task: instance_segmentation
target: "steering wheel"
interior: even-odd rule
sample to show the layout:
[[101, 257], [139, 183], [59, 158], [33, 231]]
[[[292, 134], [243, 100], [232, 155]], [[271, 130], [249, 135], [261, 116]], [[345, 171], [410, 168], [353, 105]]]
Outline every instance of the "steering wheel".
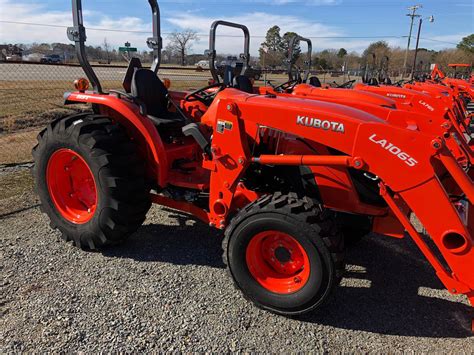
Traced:
[[351, 80], [349, 81], [348, 81], [340, 85], [338, 85], [338, 88], [351, 88], [352, 86], [356, 81], [357, 80]]
[[[206, 105], [206, 106], [210, 106], [210, 105], [218, 93], [225, 89], [226, 85], [222, 83], [216, 83], [203, 88], [197, 90], [187, 95], [184, 99], [185, 101], [189, 102], [193, 102], [198, 101]], [[209, 90], [214, 88], [218, 88], [218, 90], [211, 92], [206, 92]]]
[[393, 86], [401, 87], [405, 84], [409, 84], [413, 83], [413, 80], [407, 80], [404, 79], [400, 80], [393, 84]]
[[274, 90], [278, 92], [283, 92], [294, 89], [295, 86], [299, 84], [300, 84], [300, 80], [291, 80], [289, 81], [284, 83], [280, 85], [275, 87]]

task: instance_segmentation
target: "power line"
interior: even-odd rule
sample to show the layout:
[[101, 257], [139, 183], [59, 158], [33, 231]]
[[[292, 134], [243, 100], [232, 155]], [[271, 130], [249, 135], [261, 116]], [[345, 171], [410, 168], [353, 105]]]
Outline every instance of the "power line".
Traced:
[[[406, 36], [400, 36], [389, 35], [385, 36], [306, 36], [307, 38], [312, 39], [400, 39], [408, 37]], [[55, 28], [62, 28], [67, 29], [68, 26], [27, 22], [11, 21], [0, 20], [0, 23], [11, 24], [34, 26], [46, 27]], [[102, 28], [87, 28], [87, 30], [93, 31], [112, 32], [121, 33], [144, 34], [150, 34], [152, 31], [122, 30]], [[421, 39], [429, 41], [442, 43], [454, 45], [457, 45], [457, 43], [430, 38], [421, 37]], [[217, 37], [230, 38], [241, 38], [241, 35], [233, 35], [217, 34]], [[266, 38], [266, 36], [262, 35], [254, 35], [253, 38]], [[209, 35], [208, 33], [198, 33], [199, 36], [205, 37]], [[167, 35], [172, 34], [169, 32], [163, 32], [162, 35]]]
[[[403, 36], [398, 36], [388, 35], [386, 36], [309, 36], [309, 38], [314, 39], [375, 39], [398, 38], [403, 38]], [[14, 24], [46, 27], [57, 28], [63, 28], [67, 30], [68, 26], [45, 24], [26, 22], [10, 21], [6, 21], [0, 20], [0, 23]], [[87, 28], [87, 30], [94, 31], [112, 32], [123, 33], [148, 34], [152, 31], [144, 31], [122, 30], [113, 29], [97, 28]], [[235, 35], [217, 34], [217, 37], [236, 38], [243, 37], [240, 35]], [[251, 37], [258, 38], [266, 38], [266, 35], [254, 35]], [[199, 33], [196, 35], [203, 36], [208, 36], [208, 33]], [[167, 35], [172, 34], [169, 32], [162, 32], [163, 35]]]
[[429, 41], [442, 43], [454, 45], [458, 45], [458, 43], [451, 42], [447, 41], [440, 40], [429, 38], [419, 37], [423, 40], [425, 40]]

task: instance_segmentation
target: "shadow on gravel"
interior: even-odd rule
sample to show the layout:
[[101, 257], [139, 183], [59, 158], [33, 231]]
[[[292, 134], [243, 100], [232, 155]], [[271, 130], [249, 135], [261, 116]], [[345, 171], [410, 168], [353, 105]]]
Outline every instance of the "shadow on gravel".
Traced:
[[[224, 268], [225, 266], [222, 260], [222, 250], [221, 245], [222, 237], [222, 233], [187, 215], [172, 210], [162, 208], [169, 213], [168, 218], [179, 222], [178, 226], [161, 225], [157, 224], [145, 225], [126, 242], [116, 247], [110, 248], [104, 251], [103, 254], [108, 257], [112, 257], [129, 258], [137, 261], [146, 262], [161, 262], [170, 263], [178, 265], [197, 265], [208, 266], [216, 268]], [[185, 223], [193, 220], [194, 226], [190, 226]]]
[[[344, 286], [337, 288], [333, 299], [317, 311], [297, 318], [301, 321], [331, 326], [344, 329], [370, 332], [379, 334], [423, 337], [462, 338], [471, 336], [469, 315], [471, 311], [470, 306], [440, 298], [440, 292], [443, 288], [430, 265], [425, 260], [411, 239], [396, 240], [385, 237], [372, 236], [365, 239], [347, 251], [347, 264], [364, 268], [364, 272], [348, 271], [345, 276]], [[179, 221], [179, 226], [155, 225], [145, 225], [127, 243], [105, 251], [104, 255], [108, 257], [129, 258], [143, 262], [164, 262], [179, 265], [200, 265], [223, 269], [221, 242], [221, 233], [196, 220], [194, 226], [185, 225], [191, 218], [169, 209], [169, 218]], [[419, 287], [424, 291], [419, 295]]]
[[[345, 277], [352, 280], [347, 280], [346, 285], [338, 288], [334, 299], [314, 313], [298, 317], [303, 321], [331, 326], [339, 328], [371, 332], [380, 334], [422, 337], [463, 338], [472, 336], [470, 329], [472, 309], [467, 305], [440, 298], [440, 290], [444, 289], [429, 263], [425, 261], [421, 253], [411, 239], [395, 240], [385, 237], [371, 236], [347, 251], [347, 264], [364, 267], [366, 272], [347, 272]], [[357, 285], [357, 279], [370, 280], [370, 285], [365, 281], [366, 287], [349, 287], [353, 284]]]

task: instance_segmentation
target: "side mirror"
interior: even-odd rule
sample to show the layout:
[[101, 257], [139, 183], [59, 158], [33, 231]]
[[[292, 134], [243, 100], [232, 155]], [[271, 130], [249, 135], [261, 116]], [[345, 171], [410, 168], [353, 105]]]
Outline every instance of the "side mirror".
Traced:
[[211, 56], [212, 51], [208, 49], [204, 51], [204, 55], [209, 57], [210, 56]]
[[244, 59], [243, 60], [247, 59], [247, 58], [246, 54], [242, 53], [239, 55], [240, 59]]

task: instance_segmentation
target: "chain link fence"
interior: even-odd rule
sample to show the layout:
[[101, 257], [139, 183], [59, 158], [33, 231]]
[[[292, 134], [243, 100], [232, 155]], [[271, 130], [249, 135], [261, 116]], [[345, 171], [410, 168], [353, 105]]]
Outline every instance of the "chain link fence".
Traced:
[[[37, 63], [13, 62], [0, 62], [0, 218], [6, 216], [12, 212], [33, 206], [37, 202], [32, 190], [32, 179], [29, 170], [32, 166], [32, 160], [31, 151], [35, 144], [37, 135], [47, 124], [53, 120], [78, 111], [87, 110], [87, 106], [79, 105], [63, 106], [63, 96], [65, 92], [74, 90], [73, 83], [75, 79], [86, 76], [79, 65], [57, 65]], [[206, 86], [211, 76], [209, 70], [194, 68], [169, 67], [163, 66], [158, 73], [161, 78], [167, 78], [171, 80], [171, 90], [191, 90]], [[127, 66], [123, 65], [112, 66], [106, 65], [95, 65], [94, 69], [100, 80], [105, 90], [116, 89], [121, 89]], [[283, 71], [266, 72], [260, 79], [271, 80], [275, 83], [282, 83], [288, 80], [287, 74]], [[349, 78], [339, 73], [318, 73], [322, 82], [343, 81]], [[259, 81], [256, 85], [263, 85], [264, 81]]]

